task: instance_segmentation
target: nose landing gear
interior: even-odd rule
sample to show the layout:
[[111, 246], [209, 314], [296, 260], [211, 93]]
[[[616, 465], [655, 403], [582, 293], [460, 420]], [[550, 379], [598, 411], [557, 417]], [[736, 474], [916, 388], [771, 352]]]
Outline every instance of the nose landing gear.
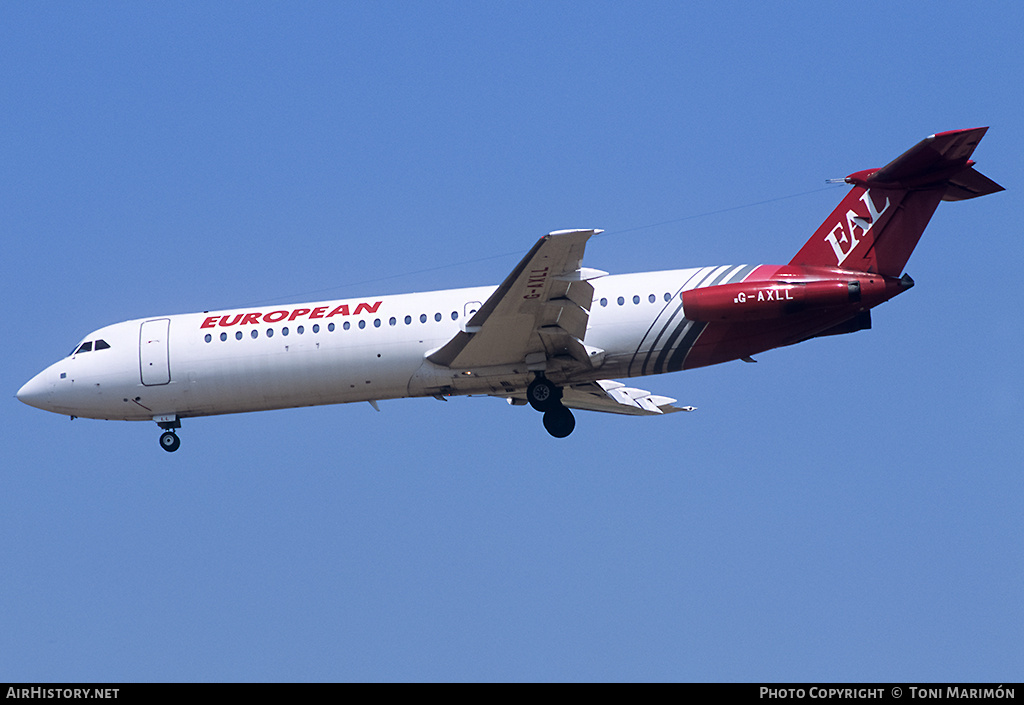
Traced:
[[543, 413], [543, 425], [552, 437], [563, 438], [571, 434], [575, 426], [575, 420], [572, 412], [561, 403], [562, 393], [561, 388], [539, 374], [528, 387], [526, 393], [527, 400], [534, 409]]
[[173, 430], [181, 427], [180, 419], [175, 415], [163, 415], [154, 417], [154, 420], [160, 428], [164, 430], [159, 439], [160, 446], [167, 452], [175, 452], [180, 446], [180, 439]]

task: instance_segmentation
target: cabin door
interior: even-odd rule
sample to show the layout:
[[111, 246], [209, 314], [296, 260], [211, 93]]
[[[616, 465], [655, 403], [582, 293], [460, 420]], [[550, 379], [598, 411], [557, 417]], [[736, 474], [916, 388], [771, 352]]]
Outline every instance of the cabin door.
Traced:
[[150, 386], [168, 384], [170, 380], [169, 359], [169, 328], [170, 320], [165, 318], [142, 322], [140, 330], [139, 354], [140, 358], [141, 381], [143, 385]]

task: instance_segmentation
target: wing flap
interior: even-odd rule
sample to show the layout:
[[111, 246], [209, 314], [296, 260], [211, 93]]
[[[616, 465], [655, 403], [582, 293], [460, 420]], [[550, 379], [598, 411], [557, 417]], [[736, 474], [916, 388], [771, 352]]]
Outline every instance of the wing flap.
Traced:
[[584, 339], [589, 316], [589, 311], [568, 298], [562, 297], [550, 301], [545, 305], [542, 325], [557, 326], [571, 335], [580, 339]]
[[652, 394], [648, 391], [636, 388], [628, 387], [623, 383], [611, 380], [598, 380], [598, 381], [571, 385], [563, 388], [562, 404], [568, 408], [583, 410], [639, 416], [654, 416], [683, 411], [693, 411], [694, 407], [677, 407], [672, 405], [678, 400], [665, 396]]
[[442, 347], [428, 355], [427, 359], [436, 364], [451, 368], [464, 368], [523, 363], [527, 357], [565, 355], [587, 362], [588, 357], [582, 343], [586, 330], [594, 287], [587, 281], [606, 273], [581, 266], [587, 240], [601, 230], [568, 230], [552, 232], [541, 238], [468, 322], [464, 329]]

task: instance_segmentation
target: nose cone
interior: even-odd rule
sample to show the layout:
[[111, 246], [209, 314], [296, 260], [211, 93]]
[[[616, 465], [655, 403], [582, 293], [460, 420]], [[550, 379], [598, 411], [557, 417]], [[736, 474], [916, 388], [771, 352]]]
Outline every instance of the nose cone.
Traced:
[[50, 402], [52, 395], [53, 387], [52, 376], [46, 370], [31, 379], [20, 388], [16, 395], [19, 400], [27, 405], [46, 410], [50, 410]]

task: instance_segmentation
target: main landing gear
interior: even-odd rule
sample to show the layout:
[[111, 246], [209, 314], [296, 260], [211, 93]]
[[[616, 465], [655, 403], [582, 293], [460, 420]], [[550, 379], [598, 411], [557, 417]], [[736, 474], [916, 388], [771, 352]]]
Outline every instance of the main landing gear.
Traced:
[[528, 387], [526, 391], [527, 402], [535, 409], [543, 413], [543, 423], [546, 430], [553, 436], [557, 438], [564, 438], [571, 434], [575, 426], [575, 421], [572, 411], [561, 404], [562, 390], [544, 377], [538, 376]]
[[167, 452], [175, 452], [180, 446], [181, 440], [174, 431], [181, 427], [181, 423], [177, 416], [161, 416], [154, 419], [160, 428], [164, 430], [159, 439], [160, 446]]

